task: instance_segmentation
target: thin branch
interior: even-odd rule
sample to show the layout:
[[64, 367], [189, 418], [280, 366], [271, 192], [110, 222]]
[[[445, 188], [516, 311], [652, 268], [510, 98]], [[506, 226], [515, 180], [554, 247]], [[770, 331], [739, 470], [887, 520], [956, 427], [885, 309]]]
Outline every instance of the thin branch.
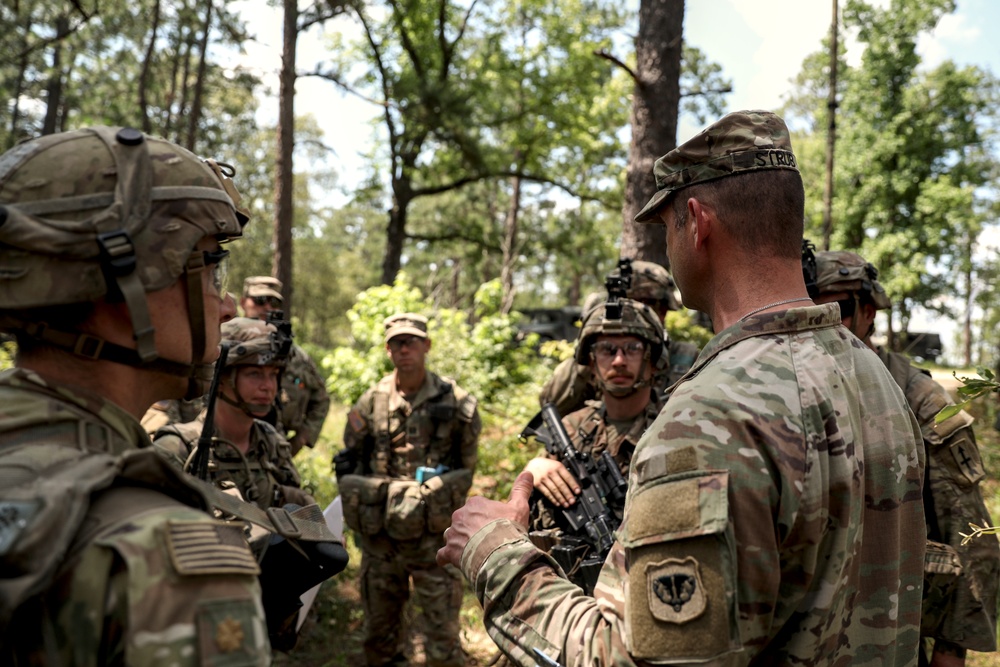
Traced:
[[423, 196], [430, 196], [457, 189], [469, 184], [492, 178], [511, 177], [518, 177], [529, 181], [553, 186], [580, 200], [598, 203], [611, 210], [617, 210], [621, 207], [613, 207], [600, 197], [580, 192], [570, 186], [546, 177], [515, 170], [496, 170], [467, 176], [448, 183], [420, 188], [413, 189], [412, 194], [414, 199]]
[[593, 54], [607, 60], [626, 71], [637, 85], [643, 85], [642, 82], [636, 73], [625, 63], [604, 49], [594, 50]]
[[16, 61], [29, 55], [35, 51], [46, 47], [52, 44], [65, 39], [79, 30], [87, 24], [94, 15], [90, 15], [84, 14], [85, 18], [81, 21], [68, 29], [65, 33], [57, 35], [51, 38], [44, 39], [24, 49], [22, 52], [10, 59], [12, 61]]
[[[365, 15], [362, 6], [356, 8], [356, 12], [364, 29], [366, 37], [374, 54], [375, 62], [379, 71], [383, 96], [387, 103], [383, 105], [386, 125], [389, 138], [390, 151], [394, 154], [398, 145], [399, 137], [390, 112], [388, 101], [391, 97], [389, 89], [389, 75], [383, 62], [381, 51]], [[392, 165], [394, 175], [396, 170], [396, 164]]]
[[680, 93], [680, 98], [702, 96], [706, 96], [714, 94], [725, 94], [733, 92], [731, 86], [724, 87], [726, 88], [703, 90], [698, 90]]
[[467, 242], [479, 248], [499, 252], [500, 248], [492, 244], [485, 243], [482, 239], [474, 238], [457, 231], [452, 231], [434, 235], [406, 233], [404, 235], [406, 239], [417, 241], [435, 242], [454, 241], [458, 240]]
[[333, 83], [344, 91], [376, 106], [385, 107], [391, 106], [389, 102], [377, 100], [369, 97], [359, 92], [342, 80], [336, 74], [329, 72], [323, 72], [318, 69], [311, 72], [302, 72], [297, 74], [297, 78], [312, 77], [318, 77], [329, 81]]

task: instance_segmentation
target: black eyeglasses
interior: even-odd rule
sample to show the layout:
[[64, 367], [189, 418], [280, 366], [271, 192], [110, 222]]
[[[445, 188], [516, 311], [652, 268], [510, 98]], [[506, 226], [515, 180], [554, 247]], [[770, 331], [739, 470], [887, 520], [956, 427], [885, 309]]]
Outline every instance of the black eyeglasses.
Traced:
[[627, 359], [635, 359], [641, 357], [645, 350], [645, 344], [641, 341], [632, 341], [621, 344], [617, 344], [606, 341], [599, 341], [593, 345], [592, 349], [596, 358], [603, 361], [611, 360], [615, 358], [620, 350]]
[[271, 296], [254, 296], [250, 297], [253, 303], [258, 306], [270, 305], [273, 308], [280, 308], [282, 304], [281, 300]]
[[388, 343], [389, 346], [392, 351], [398, 351], [404, 347], [413, 347], [422, 339], [416, 336], [398, 336], [391, 339]]

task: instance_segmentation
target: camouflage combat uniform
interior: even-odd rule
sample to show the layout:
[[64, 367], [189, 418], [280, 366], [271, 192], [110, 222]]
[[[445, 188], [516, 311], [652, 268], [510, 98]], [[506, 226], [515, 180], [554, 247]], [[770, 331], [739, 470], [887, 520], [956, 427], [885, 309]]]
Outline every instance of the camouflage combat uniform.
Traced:
[[507, 520], [491, 522], [473, 536], [463, 551], [461, 565], [482, 605], [488, 633], [516, 665], [535, 666], [537, 648], [566, 666], [702, 662], [718, 658], [726, 664], [869, 665], [913, 665], [917, 650], [925, 531], [920, 500], [923, 464], [918, 430], [902, 395], [875, 356], [841, 326], [836, 305], [756, 315], [721, 332], [706, 346], [688, 377], [678, 385], [633, 456], [624, 520], [592, 598], [584, 597], [526, 537], [522, 528]]
[[[550, 402], [554, 403], [560, 414], [568, 414], [582, 408], [586, 401], [597, 399], [597, 392], [592, 383], [592, 373], [588, 366], [579, 364], [571, 357], [560, 363], [542, 389], [538, 400], [541, 405]], [[661, 398], [665, 396], [667, 389], [678, 381], [694, 365], [699, 353], [697, 346], [689, 342], [667, 341], [666, 345], [669, 362], [669, 368], [666, 374], [661, 376], [655, 391]]]
[[[935, 648], [961, 656], [968, 650], [988, 652], [996, 650], [997, 595], [1000, 584], [1000, 546], [995, 539], [976, 539], [963, 546], [961, 532], [968, 533], [970, 522], [981, 526], [991, 522], [978, 483], [986, 476], [971, 424], [973, 419], [964, 411], [935, 426], [935, 415], [943, 408], [953, 403], [947, 392], [924, 371], [913, 366], [905, 355], [878, 349], [878, 355], [903, 391], [921, 429], [926, 452], [927, 469], [924, 490], [924, 502], [929, 540], [946, 545], [951, 549], [928, 549], [928, 578], [944, 575], [945, 589], [953, 591], [947, 596], [938, 588], [925, 584], [922, 635], [934, 638]], [[955, 553], [959, 556], [957, 564], [950, 556]]]
[[[477, 446], [481, 426], [476, 400], [452, 381], [427, 371], [424, 387], [410, 399], [404, 398], [395, 388], [394, 374], [387, 376], [364, 394], [349, 413], [344, 435], [345, 448], [361, 452], [359, 472], [385, 482], [375, 512], [397, 514], [392, 508], [408, 504], [402, 494], [419, 466], [447, 465], [455, 475], [467, 472], [467, 481], [452, 492], [450, 501], [432, 513], [429, 502], [425, 525], [423, 500], [417, 500], [419, 518], [407, 528], [392, 528], [379, 520], [359, 531], [354, 525], [362, 550], [361, 591], [365, 614], [365, 653], [368, 665], [407, 665], [399, 647], [404, 638], [403, 609], [410, 596], [411, 577], [414, 601], [425, 642], [427, 665], [457, 667], [466, 663], [459, 639], [459, 612], [462, 600], [462, 584], [458, 571], [436, 565], [436, 552], [444, 543], [442, 536], [453, 511], [463, 504], [478, 457]], [[347, 489], [343, 477], [339, 477], [348, 525], [352, 506], [356, 510], [359, 499]], [[422, 488], [410, 482], [409, 490]]]
[[330, 407], [330, 399], [325, 386], [325, 382], [315, 363], [299, 345], [292, 345], [292, 351], [282, 376], [280, 400], [281, 407], [279, 417], [281, 430], [287, 437], [292, 434], [305, 436], [306, 446], [313, 447], [317, 441]]
[[[91, 393], [46, 381], [36, 374], [21, 369], [0, 373], [0, 468], [4, 468], [4, 482], [0, 489], [0, 558], [5, 574], [0, 586], [1, 631], [16, 642], [13, 655], [0, 648], [0, 663], [13, 664], [94, 665], [213, 664], [270, 665], [270, 652], [257, 578], [259, 570], [243, 536], [242, 525], [213, 520], [200, 509], [205, 502], [167, 465], [149, 449], [149, 440], [137, 421], [121, 409]], [[21, 513], [37, 535], [32, 515], [47, 518], [44, 546], [21, 548], [15, 521]], [[54, 493], [55, 512], [44, 507], [24, 515], [23, 492], [33, 487]], [[21, 596], [32, 596], [7, 626], [12, 603]], [[32, 579], [41, 569], [54, 583]], [[67, 549], [73, 558], [61, 559]]]
[[168, 425], [193, 421], [204, 408], [204, 400], [200, 398], [189, 401], [173, 399], [157, 401], [149, 408], [141, 419], [141, 423], [145, 431], [151, 438], [161, 428]]
[[[232, 443], [217, 437], [209, 463], [209, 475], [212, 482], [221, 488], [235, 487], [240, 490], [243, 499], [265, 510], [270, 507], [280, 507], [290, 502], [303, 506], [316, 502], [311, 496], [301, 489], [301, 479], [292, 461], [290, 445], [271, 425], [261, 420], [255, 420], [250, 433], [250, 447], [244, 455]], [[195, 449], [204, 424], [205, 411], [193, 422], [169, 425], [159, 430], [154, 437], [154, 447], [181, 469]]]

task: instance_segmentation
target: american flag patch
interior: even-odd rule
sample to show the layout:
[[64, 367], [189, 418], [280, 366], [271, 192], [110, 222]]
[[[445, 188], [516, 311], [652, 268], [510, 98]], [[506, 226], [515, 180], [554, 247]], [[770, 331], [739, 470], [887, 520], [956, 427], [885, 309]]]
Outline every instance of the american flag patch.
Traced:
[[363, 431], [367, 425], [365, 418], [356, 410], [351, 410], [348, 414], [347, 419], [353, 431], [358, 432]]
[[260, 569], [244, 537], [242, 524], [229, 523], [216, 521], [168, 521], [167, 544], [171, 560], [177, 572], [182, 575], [231, 574], [259, 575]]

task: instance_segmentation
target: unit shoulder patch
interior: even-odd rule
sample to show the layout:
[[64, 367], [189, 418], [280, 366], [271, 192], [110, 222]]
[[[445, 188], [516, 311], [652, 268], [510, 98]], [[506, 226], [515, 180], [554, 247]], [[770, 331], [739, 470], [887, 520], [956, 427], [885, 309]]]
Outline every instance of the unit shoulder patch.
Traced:
[[672, 558], [648, 565], [646, 569], [646, 575], [650, 610], [656, 619], [669, 623], [682, 624], [698, 618], [704, 613], [707, 603], [704, 587], [701, 580], [698, 561], [691, 557], [683, 559]]
[[367, 420], [361, 415], [360, 411], [356, 409], [352, 409], [348, 414], [347, 419], [352, 430], [356, 433], [362, 433], [367, 427]]

